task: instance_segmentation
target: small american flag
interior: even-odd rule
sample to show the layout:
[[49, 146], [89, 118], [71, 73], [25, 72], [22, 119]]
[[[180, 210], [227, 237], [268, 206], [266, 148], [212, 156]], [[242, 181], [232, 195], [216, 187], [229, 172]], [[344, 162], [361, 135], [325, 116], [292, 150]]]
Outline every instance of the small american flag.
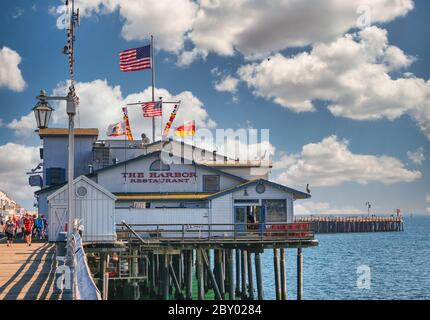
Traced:
[[142, 104], [143, 116], [145, 117], [149, 117], [162, 116], [162, 105], [161, 101], [156, 101], [158, 102], [147, 102]]
[[137, 70], [150, 69], [151, 67], [151, 47], [152, 46], [148, 45], [143, 47], [126, 50], [120, 52], [120, 69], [122, 72], [139, 71]]

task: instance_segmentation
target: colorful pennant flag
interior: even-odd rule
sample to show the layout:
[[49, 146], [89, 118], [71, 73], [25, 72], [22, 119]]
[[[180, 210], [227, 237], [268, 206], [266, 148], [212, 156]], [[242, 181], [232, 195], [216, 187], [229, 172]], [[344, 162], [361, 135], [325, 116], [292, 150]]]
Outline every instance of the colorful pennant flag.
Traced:
[[148, 102], [142, 103], [143, 116], [145, 117], [149, 117], [162, 116], [162, 103], [161, 101], [157, 101], [155, 102]]
[[127, 135], [127, 133], [125, 127], [125, 123], [123, 122], [117, 122], [119, 123], [111, 124], [109, 125], [106, 134], [108, 136], [122, 136]]
[[184, 125], [175, 128], [174, 134], [177, 136], [181, 137], [194, 136], [196, 131], [195, 122], [194, 120], [186, 122]]
[[162, 136], [162, 140], [163, 140], [167, 137], [172, 124], [174, 120], [179, 107], [179, 104], [176, 104], [173, 109], [163, 131]]
[[130, 125], [128, 116], [128, 112], [127, 107], [123, 107], [122, 109], [123, 113], [123, 120], [125, 124], [126, 133], [127, 135], [127, 139], [130, 141], [134, 140], [133, 137]]

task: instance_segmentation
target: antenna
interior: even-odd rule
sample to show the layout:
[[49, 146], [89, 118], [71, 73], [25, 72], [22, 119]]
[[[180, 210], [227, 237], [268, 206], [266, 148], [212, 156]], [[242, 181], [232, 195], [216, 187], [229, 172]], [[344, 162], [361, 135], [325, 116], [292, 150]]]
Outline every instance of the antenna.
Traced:
[[[70, 24], [67, 30], [67, 46], [64, 47], [63, 52], [69, 56], [69, 68], [71, 85], [70, 88], [73, 93], [74, 91], [75, 80], [74, 69], [74, 62], [75, 64], [74, 55], [74, 47], [75, 37], [76, 23], [80, 26], [80, 21], [79, 8], [75, 13], [75, 0], [71, 0], [72, 4], [72, 9], [70, 15]], [[67, 7], [70, 1], [66, 1]]]

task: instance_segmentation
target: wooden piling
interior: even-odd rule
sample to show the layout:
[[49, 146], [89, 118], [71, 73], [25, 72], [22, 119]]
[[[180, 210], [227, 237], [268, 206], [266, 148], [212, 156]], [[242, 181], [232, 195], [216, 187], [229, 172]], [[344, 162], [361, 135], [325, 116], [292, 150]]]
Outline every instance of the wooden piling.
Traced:
[[286, 274], [285, 257], [285, 250], [286, 249], [282, 248], [280, 250], [280, 274], [281, 286], [280, 284], [281, 292], [281, 300], [287, 300], [286, 278]]
[[228, 285], [229, 299], [231, 300], [235, 300], [235, 294], [234, 279], [234, 275], [233, 256], [233, 249], [228, 249], [227, 254], [228, 275]]
[[297, 251], [297, 300], [302, 300], [303, 296], [303, 263], [302, 248], [298, 248]]
[[223, 266], [223, 257], [222, 250], [215, 250], [216, 254], [215, 255], [215, 271], [216, 269], [215, 277], [217, 281], [218, 287], [219, 288], [222, 299], [226, 298], [225, 297], [225, 288]]
[[243, 300], [247, 299], [247, 293], [246, 295], [247, 289], [247, 251], [243, 249], [241, 251], [241, 299]]
[[262, 274], [261, 257], [260, 252], [255, 252], [255, 270], [256, 274], [257, 286], [258, 300], [264, 300], [264, 296], [263, 281]]
[[202, 249], [198, 249], [196, 250], [197, 260], [197, 272], [198, 292], [198, 299], [200, 300], [204, 300], [205, 295], [204, 288], [204, 279], [202, 251]]
[[162, 254], [164, 255], [161, 255], [161, 265], [162, 275], [161, 279], [162, 285], [162, 299], [165, 300], [169, 300], [170, 286], [169, 266], [170, 264], [170, 255], [166, 254]]
[[248, 297], [250, 300], [254, 300], [254, 293], [253, 278], [252, 259], [252, 254], [249, 250], [247, 253], [247, 260], [248, 278]]
[[279, 262], [279, 255], [278, 250], [279, 249], [275, 248], [273, 250], [273, 256], [274, 270], [275, 286], [276, 300], [280, 300], [281, 298], [280, 281]]
[[236, 248], [235, 251], [235, 264], [236, 282], [236, 287], [235, 292], [237, 296], [240, 296], [241, 280], [241, 262], [240, 255], [241, 257], [240, 251], [241, 250]]
[[192, 300], [192, 290], [193, 270], [193, 250], [187, 250], [189, 251], [185, 251], [186, 255], [186, 299], [191, 300]]

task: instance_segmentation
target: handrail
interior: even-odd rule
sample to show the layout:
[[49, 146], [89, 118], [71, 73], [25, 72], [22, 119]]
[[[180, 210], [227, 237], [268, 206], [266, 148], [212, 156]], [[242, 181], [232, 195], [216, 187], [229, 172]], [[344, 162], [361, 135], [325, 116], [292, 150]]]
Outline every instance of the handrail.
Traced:
[[199, 223], [195, 224], [128, 224], [124, 222], [122, 224], [118, 224], [117, 227], [122, 227], [126, 226], [128, 230], [121, 229], [117, 230], [118, 239], [130, 239], [131, 234], [147, 245], [152, 241], [157, 241], [165, 239], [173, 240], [172, 239], [184, 241], [194, 239], [201, 239], [209, 241], [214, 240], [244, 240], [248, 239], [271, 240], [280, 240], [299, 239], [312, 240], [314, 237], [314, 232], [313, 223], [245, 223], [223, 224], [203, 224]]
[[142, 243], [147, 244], [147, 241], [143, 240], [138, 233], [135, 232], [131, 227], [131, 226], [124, 221], [122, 221], [122, 225], [124, 226], [138, 238]]
[[86, 256], [82, 244], [82, 240], [79, 234], [75, 231], [72, 235], [71, 247], [71, 251], [73, 267], [73, 296], [74, 300], [101, 300], [101, 296], [100, 292], [95, 283], [90, 272], [87, 261]]

